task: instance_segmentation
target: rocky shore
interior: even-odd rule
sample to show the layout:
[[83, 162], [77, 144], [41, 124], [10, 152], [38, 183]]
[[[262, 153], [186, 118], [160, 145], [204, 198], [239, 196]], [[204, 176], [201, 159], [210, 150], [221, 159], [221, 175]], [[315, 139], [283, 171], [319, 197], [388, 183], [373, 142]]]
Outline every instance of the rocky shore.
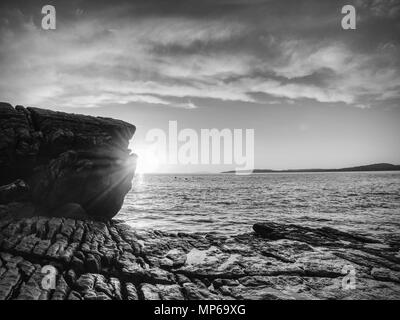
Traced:
[[[0, 208], [0, 299], [103, 300], [174, 299], [400, 299], [400, 237], [394, 237], [384, 242], [370, 238], [346, 233], [330, 228], [315, 229], [276, 223], [256, 224], [253, 232], [231, 237], [208, 234], [173, 234], [157, 231], [136, 230], [117, 220], [105, 222], [50, 217], [15, 218], [17, 211], [24, 210], [24, 204], [13, 203]], [[53, 265], [57, 270], [56, 289], [44, 290], [41, 283], [44, 276], [41, 270], [44, 265]], [[349, 270], [354, 270], [354, 287], [347, 287], [349, 274]]]
[[[133, 125], [113, 119], [76, 115], [0, 103], [0, 300], [28, 299], [39, 300], [106, 300], [259, 299], [400, 299], [400, 235], [394, 235], [377, 239], [362, 235], [357, 235], [326, 227], [317, 229], [302, 226], [268, 222], [257, 224], [246, 234], [227, 236], [215, 234], [175, 234], [152, 230], [136, 230], [115, 218], [130, 188], [135, 169], [135, 155], [127, 148], [136, 129]], [[55, 268], [55, 286], [43, 285], [46, 265]]]

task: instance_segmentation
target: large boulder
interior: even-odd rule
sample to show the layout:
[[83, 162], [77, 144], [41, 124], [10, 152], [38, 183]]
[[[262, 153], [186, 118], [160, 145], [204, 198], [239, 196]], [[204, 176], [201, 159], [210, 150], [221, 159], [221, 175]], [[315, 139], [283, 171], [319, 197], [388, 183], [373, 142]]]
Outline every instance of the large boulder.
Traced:
[[135, 131], [135, 126], [119, 120], [107, 118], [71, 114], [35, 108], [13, 107], [6, 103], [0, 103], [0, 185], [9, 184], [18, 179], [22, 179], [28, 183], [32, 200], [42, 210], [58, 217], [57, 210], [72, 202], [81, 206], [88, 216], [97, 219], [108, 219], [114, 216], [121, 208], [125, 195], [130, 189], [135, 170], [136, 160], [136, 155], [130, 153], [128, 148], [129, 142]]

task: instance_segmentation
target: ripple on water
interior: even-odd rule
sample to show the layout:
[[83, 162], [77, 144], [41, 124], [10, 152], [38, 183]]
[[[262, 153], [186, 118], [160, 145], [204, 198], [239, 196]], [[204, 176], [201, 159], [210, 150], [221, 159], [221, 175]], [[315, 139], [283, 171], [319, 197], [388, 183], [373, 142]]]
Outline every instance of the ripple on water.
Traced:
[[376, 234], [389, 234], [398, 228], [400, 221], [400, 173], [334, 173], [302, 174], [264, 174], [248, 176], [222, 175], [146, 175], [140, 180], [134, 180], [133, 191], [127, 194], [124, 205], [117, 217], [136, 227], [151, 228], [175, 232], [211, 232], [229, 234], [249, 232], [255, 222], [267, 220], [290, 223], [299, 223], [313, 227], [328, 225], [336, 228]]

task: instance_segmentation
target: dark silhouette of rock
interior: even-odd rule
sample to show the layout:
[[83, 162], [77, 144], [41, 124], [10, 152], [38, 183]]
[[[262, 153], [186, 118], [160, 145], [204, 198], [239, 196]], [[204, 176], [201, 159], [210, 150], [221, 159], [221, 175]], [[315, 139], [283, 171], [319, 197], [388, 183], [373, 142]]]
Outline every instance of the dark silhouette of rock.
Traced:
[[19, 107], [13, 108], [9, 103], [0, 103], [0, 185], [8, 184], [17, 179], [28, 176], [32, 171], [35, 165], [40, 146], [41, 134], [39, 130], [35, 130], [29, 113], [25, 108]]
[[284, 239], [296, 240], [318, 245], [318, 244], [333, 245], [339, 241], [345, 241], [351, 243], [373, 243], [377, 240], [357, 235], [353, 235], [329, 227], [313, 228], [291, 224], [283, 224], [271, 222], [265, 222], [263, 223], [257, 223], [253, 225], [253, 230], [262, 237], [273, 240]]
[[29, 186], [32, 200], [37, 206], [47, 211], [49, 215], [59, 216], [56, 211], [64, 212], [66, 204], [75, 203], [82, 207], [82, 212], [95, 219], [109, 219], [115, 215], [121, 207], [126, 193], [130, 190], [136, 162], [136, 156], [131, 154], [128, 148], [129, 142], [135, 131], [135, 126], [122, 121], [108, 118], [71, 114], [35, 108], [13, 107], [6, 103], [0, 103], [0, 185], [8, 184], [17, 179], [24, 179]]
[[85, 219], [90, 218], [82, 207], [82, 206], [76, 203], [68, 203], [60, 207], [55, 211], [54, 210], [53, 215], [57, 215], [58, 217], [62, 217], [74, 219]]

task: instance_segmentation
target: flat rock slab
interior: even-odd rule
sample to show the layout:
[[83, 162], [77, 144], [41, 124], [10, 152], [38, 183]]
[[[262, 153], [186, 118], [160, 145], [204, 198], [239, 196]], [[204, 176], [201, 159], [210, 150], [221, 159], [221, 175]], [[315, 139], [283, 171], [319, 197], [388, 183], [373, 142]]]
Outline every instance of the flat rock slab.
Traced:
[[[60, 218], [34, 217], [29, 219], [16, 217], [10, 213], [10, 207], [0, 206], [0, 299], [105, 300], [116, 300], [161, 299], [165, 300], [202, 299], [375, 299], [400, 299], [400, 244], [395, 242], [383, 243], [374, 239], [345, 233], [331, 228], [314, 229], [291, 225], [271, 223], [255, 226], [255, 232], [234, 236], [225, 236], [209, 234], [174, 234], [158, 231], [136, 230], [117, 220], [106, 223]], [[53, 287], [46, 284], [43, 266], [52, 265], [56, 271]]]

